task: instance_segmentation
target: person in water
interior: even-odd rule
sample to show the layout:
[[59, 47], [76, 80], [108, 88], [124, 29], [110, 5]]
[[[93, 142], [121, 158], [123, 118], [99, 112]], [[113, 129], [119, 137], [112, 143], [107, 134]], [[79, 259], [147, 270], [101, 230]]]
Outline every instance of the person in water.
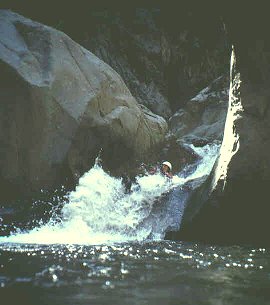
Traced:
[[[152, 175], [157, 173], [159, 172], [166, 177], [170, 179], [174, 178], [173, 177], [172, 172], [172, 164], [168, 161], [164, 161], [161, 165], [159, 169], [159, 167], [153, 168], [147, 171], [145, 168], [145, 164], [143, 163], [140, 168], [141, 170], [143, 169], [145, 173], [147, 172]], [[125, 192], [127, 193], [131, 193], [131, 189], [133, 181], [132, 180], [129, 176], [125, 175], [122, 178], [122, 182], [125, 187]]]
[[[162, 174], [168, 178], [171, 179], [173, 178], [172, 171], [172, 164], [168, 161], [164, 161], [161, 165], [160, 169], [161, 174]], [[154, 174], [158, 172], [159, 170], [158, 168], [155, 168], [149, 171], [150, 174]]]
[[161, 169], [161, 173], [165, 176], [171, 179], [173, 178], [172, 171], [172, 164], [170, 162], [166, 161], [165, 160], [162, 164]]

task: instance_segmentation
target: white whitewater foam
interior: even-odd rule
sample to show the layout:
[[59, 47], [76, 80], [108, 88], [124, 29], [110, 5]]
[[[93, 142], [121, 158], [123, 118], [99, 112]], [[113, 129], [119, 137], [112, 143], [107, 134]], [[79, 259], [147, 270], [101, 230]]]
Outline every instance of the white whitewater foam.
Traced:
[[181, 185], [190, 180], [200, 177], [209, 173], [214, 163], [219, 147], [218, 145], [209, 145], [202, 147], [192, 147], [202, 158], [198, 163], [196, 170], [189, 176], [185, 178], [175, 175], [171, 182], [160, 174], [142, 176], [136, 178], [136, 183], [132, 185], [132, 192], [129, 194], [126, 193], [121, 179], [112, 177], [108, 174], [98, 165], [96, 165], [81, 177], [75, 191], [71, 192], [69, 196], [69, 202], [62, 208], [62, 221], [57, 223], [53, 218], [45, 225], [35, 228], [28, 232], [20, 232], [14, 233], [10, 236], [0, 238], [0, 242], [19, 243], [56, 244], [99, 244], [137, 240], [142, 240], [146, 239], [151, 231], [151, 228], [140, 227], [140, 223], [151, 213], [153, 205], [156, 199], [174, 187]]
[[199, 178], [209, 174], [212, 169], [218, 155], [220, 147], [220, 145], [216, 144], [212, 144], [214, 145], [206, 145], [202, 147], [196, 147], [192, 145], [191, 144], [191, 148], [201, 157], [200, 163], [199, 161], [196, 169], [192, 174], [187, 177], [188, 180], [191, 180]]

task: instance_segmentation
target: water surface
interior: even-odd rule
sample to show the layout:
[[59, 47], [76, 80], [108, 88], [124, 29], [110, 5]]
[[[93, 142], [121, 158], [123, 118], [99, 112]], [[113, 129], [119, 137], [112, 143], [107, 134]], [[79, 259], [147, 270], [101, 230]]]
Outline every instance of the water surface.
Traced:
[[68, 305], [87, 304], [178, 304], [191, 305], [208, 304], [220, 305], [234, 304], [261, 305], [270, 304], [270, 277], [269, 250], [264, 248], [242, 247], [238, 246], [230, 247], [207, 246], [203, 244], [163, 241], [166, 231], [179, 229], [189, 190], [185, 188], [185, 184], [210, 173], [219, 149], [219, 145], [208, 145], [204, 147], [192, 147], [200, 157], [198, 161], [170, 180], [159, 174], [138, 176], [131, 188], [131, 192], [127, 192], [121, 179], [112, 177], [97, 164], [82, 177], [76, 189], [67, 196], [65, 201], [61, 203], [61, 213], [53, 213], [49, 221], [40, 223], [28, 229], [14, 226], [11, 231], [0, 237], [0, 304], [33, 305], [63, 304]]
[[230, 247], [208, 246], [202, 244], [166, 241], [158, 242], [143, 242], [92, 246], [74, 245], [57, 245], [1, 244], [0, 249], [0, 290], [1, 300], [5, 299], [5, 304], [142, 304], [235, 304], [262, 305], [270, 304], [270, 249], [234, 246]]

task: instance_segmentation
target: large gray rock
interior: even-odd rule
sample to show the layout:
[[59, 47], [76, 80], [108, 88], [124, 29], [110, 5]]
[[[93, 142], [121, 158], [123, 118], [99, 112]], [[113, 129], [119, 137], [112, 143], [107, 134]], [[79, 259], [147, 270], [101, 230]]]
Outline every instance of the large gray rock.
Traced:
[[222, 76], [215, 80], [207, 87], [200, 91], [197, 95], [187, 102], [185, 107], [177, 111], [169, 120], [170, 133], [175, 136], [182, 145], [190, 144], [199, 145], [217, 141], [222, 141], [225, 122], [228, 104], [229, 92], [229, 81], [227, 77]]
[[141, 157], [151, 148], [162, 141], [167, 130], [167, 125], [164, 119], [141, 107], [133, 97], [121, 78], [113, 69], [91, 53], [73, 41], [65, 34], [47, 26], [32, 21], [10, 11], [0, 9], [0, 139], [1, 143], [0, 174], [1, 179], [11, 185], [15, 184], [23, 190], [36, 190], [40, 188], [52, 188], [63, 181], [65, 177], [74, 177], [89, 169], [101, 148], [110, 155], [110, 159], [112, 163], [122, 162]]

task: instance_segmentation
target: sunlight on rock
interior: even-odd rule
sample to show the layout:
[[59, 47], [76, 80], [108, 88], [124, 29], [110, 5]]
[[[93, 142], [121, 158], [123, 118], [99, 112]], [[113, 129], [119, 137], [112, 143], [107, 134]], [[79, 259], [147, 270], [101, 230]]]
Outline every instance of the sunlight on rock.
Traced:
[[214, 177], [212, 184], [212, 189], [215, 189], [219, 181], [223, 181], [223, 188], [225, 187], [228, 167], [230, 162], [234, 155], [238, 150], [240, 146], [240, 142], [239, 135], [235, 132], [234, 122], [240, 118], [243, 111], [243, 109], [239, 92], [241, 81], [239, 72], [234, 75], [235, 71], [236, 60], [235, 53], [234, 49], [232, 49], [231, 60], [230, 75], [231, 73], [231, 81], [229, 93], [229, 104], [227, 116], [225, 125], [223, 141], [220, 149], [220, 153]]

